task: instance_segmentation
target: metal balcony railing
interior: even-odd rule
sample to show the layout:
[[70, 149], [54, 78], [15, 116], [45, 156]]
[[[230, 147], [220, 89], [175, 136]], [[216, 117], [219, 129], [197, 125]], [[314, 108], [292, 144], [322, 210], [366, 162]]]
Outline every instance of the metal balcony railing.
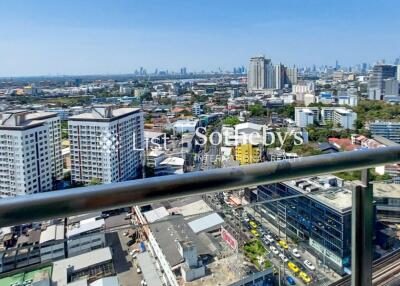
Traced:
[[[36, 194], [0, 200], [0, 227], [68, 216], [95, 211], [100, 211], [135, 205], [139, 205], [198, 194], [224, 191], [247, 187], [273, 183], [288, 180], [339, 172], [363, 169], [400, 162], [400, 146], [346, 152], [255, 164], [236, 167], [158, 177], [101, 185]], [[352, 240], [353, 246], [352, 285], [371, 286], [372, 252], [372, 190], [360, 187], [353, 191], [353, 205]], [[363, 178], [364, 186], [369, 181], [364, 171]]]

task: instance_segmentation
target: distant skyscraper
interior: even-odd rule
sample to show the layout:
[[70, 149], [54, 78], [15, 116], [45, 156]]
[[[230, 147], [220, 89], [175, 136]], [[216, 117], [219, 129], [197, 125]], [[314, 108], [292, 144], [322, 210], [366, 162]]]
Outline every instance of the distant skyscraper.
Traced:
[[397, 66], [397, 79], [400, 83], [400, 64], [398, 65]]
[[387, 95], [395, 95], [395, 96], [399, 95], [399, 83], [396, 78], [390, 78], [384, 80], [384, 94]]
[[285, 69], [284, 65], [280, 64], [278, 64], [274, 66], [274, 88], [277, 89], [281, 89], [284, 87], [285, 81]]
[[112, 106], [107, 105], [105, 106], [94, 106], [91, 113], [85, 113], [70, 117], [68, 121], [71, 153], [71, 179], [73, 182], [90, 183], [92, 179], [97, 179], [104, 183], [118, 182], [138, 177], [142, 165], [141, 150], [143, 147], [143, 116], [139, 108], [115, 108]]
[[263, 56], [259, 57], [255, 57], [251, 58], [248, 71], [248, 80], [247, 78], [248, 91], [261, 90], [271, 88], [273, 88], [273, 67], [270, 59], [267, 59]]
[[368, 69], [367, 63], [362, 63], [361, 73], [362, 72], [364, 75], [367, 71], [367, 67]]
[[290, 86], [297, 84], [298, 78], [298, 71], [296, 67], [292, 67], [294, 68], [285, 68], [285, 84], [288, 84]]
[[390, 65], [379, 64], [374, 66], [368, 82], [368, 93], [369, 99], [374, 100], [382, 100], [385, 93], [384, 88], [385, 88], [384, 84], [384, 80], [386, 79], [393, 78], [396, 76], [396, 66]]
[[186, 75], [187, 73], [187, 69], [188, 68], [184, 67], [183, 68], [182, 67], [180, 71], [181, 75]]

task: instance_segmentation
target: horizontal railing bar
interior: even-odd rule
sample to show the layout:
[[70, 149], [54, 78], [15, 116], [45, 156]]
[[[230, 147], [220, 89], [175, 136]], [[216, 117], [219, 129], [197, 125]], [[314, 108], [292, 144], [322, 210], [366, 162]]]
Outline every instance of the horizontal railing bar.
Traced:
[[49, 192], [4, 199], [0, 199], [0, 227], [68, 216], [96, 211], [100, 211], [129, 206], [144, 204], [188, 196], [236, 189], [246, 187], [337, 172], [356, 170], [388, 164], [400, 162], [400, 146], [363, 150], [305, 157], [295, 159], [261, 163], [228, 168], [224, 168], [205, 171], [134, 180], [130, 181]]

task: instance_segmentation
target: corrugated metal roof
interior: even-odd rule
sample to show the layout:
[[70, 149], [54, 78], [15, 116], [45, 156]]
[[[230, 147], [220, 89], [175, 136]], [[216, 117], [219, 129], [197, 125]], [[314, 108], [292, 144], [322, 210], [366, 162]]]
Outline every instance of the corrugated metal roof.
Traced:
[[189, 225], [191, 229], [192, 229], [194, 233], [198, 233], [207, 229], [218, 226], [219, 225], [224, 223], [224, 221], [217, 213], [213, 213], [213, 214], [208, 215], [193, 221], [189, 222]]
[[149, 223], [159, 220], [169, 215], [169, 214], [165, 207], [159, 207], [159, 208], [145, 212], [146, 213], [143, 213], [146, 219]]

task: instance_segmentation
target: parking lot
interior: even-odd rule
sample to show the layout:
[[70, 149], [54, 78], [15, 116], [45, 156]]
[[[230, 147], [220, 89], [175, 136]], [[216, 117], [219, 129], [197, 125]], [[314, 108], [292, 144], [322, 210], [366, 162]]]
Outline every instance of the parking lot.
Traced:
[[137, 270], [135, 265], [134, 260], [130, 254], [130, 251], [137, 245], [132, 245], [130, 248], [127, 244], [131, 239], [123, 234], [127, 230], [123, 231], [122, 230], [117, 232], [107, 233], [107, 241], [113, 252], [113, 258], [115, 270], [117, 273], [118, 278], [122, 286], [141, 286], [142, 275], [137, 273]]

